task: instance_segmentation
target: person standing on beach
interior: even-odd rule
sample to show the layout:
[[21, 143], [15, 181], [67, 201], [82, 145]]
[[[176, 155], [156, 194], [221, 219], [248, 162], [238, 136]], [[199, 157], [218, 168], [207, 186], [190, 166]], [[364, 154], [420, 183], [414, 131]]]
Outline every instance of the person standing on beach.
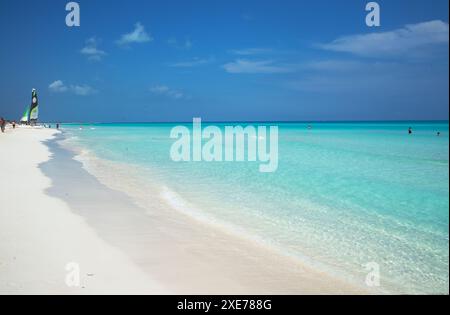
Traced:
[[0, 119], [1, 132], [4, 133], [5, 131], [6, 121], [2, 116]]

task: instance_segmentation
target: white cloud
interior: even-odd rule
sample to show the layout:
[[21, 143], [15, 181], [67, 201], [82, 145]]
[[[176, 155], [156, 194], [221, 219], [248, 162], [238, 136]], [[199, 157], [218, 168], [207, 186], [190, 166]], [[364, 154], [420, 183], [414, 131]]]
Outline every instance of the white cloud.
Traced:
[[213, 58], [207, 58], [209, 59], [203, 58], [193, 58], [192, 60], [174, 63], [169, 66], [174, 67], [186, 68], [204, 65], [212, 62], [213, 60]]
[[167, 43], [171, 46], [177, 49], [182, 49], [187, 50], [191, 49], [193, 45], [192, 41], [188, 38], [187, 37], [184, 41], [180, 41], [176, 38], [171, 38], [167, 40]]
[[242, 59], [237, 60], [223, 65], [223, 67], [227, 72], [232, 73], [262, 74], [279, 73], [284, 73], [293, 72], [294, 70], [293, 68], [286, 65], [279, 65], [275, 64], [275, 62], [271, 60], [255, 61], [246, 60]]
[[167, 93], [170, 89], [166, 86], [158, 85], [156, 86], [152, 86], [150, 89], [150, 91], [156, 94], [162, 94]]
[[97, 91], [91, 87], [87, 85], [76, 85], [78, 84], [72, 85], [65, 85], [62, 80], [57, 80], [55, 81], [49, 85], [49, 89], [51, 92], [58, 93], [70, 92], [76, 94], [76, 95], [85, 96], [93, 94], [95, 94]]
[[145, 30], [144, 26], [139, 22], [138, 21], [135, 25], [135, 29], [131, 32], [126, 34], [123, 34], [119, 40], [118, 39], [117, 44], [124, 46], [125, 46], [132, 43], [143, 43], [152, 41], [153, 39]]
[[350, 53], [362, 56], [382, 56], [397, 55], [401, 56], [405, 54], [417, 54], [419, 50], [438, 44], [448, 44], [449, 40], [449, 24], [439, 20], [432, 21], [415, 24], [406, 25], [405, 27], [391, 31], [356, 35], [346, 36], [341, 37], [329, 43], [317, 45], [320, 48], [333, 51]]
[[101, 58], [107, 54], [104, 51], [97, 48], [99, 41], [94, 37], [92, 37], [87, 40], [86, 41], [85, 47], [83, 47], [80, 51], [80, 53], [87, 56], [89, 60], [97, 61], [101, 60]]
[[274, 51], [275, 50], [268, 48], [247, 48], [243, 49], [238, 49], [230, 50], [229, 53], [237, 55], [247, 56], [251, 55], [255, 55], [273, 53]]
[[68, 89], [61, 80], [57, 80], [53, 82], [49, 85], [49, 90], [53, 92], [66, 92]]
[[312, 61], [304, 64], [301, 67], [302, 70], [328, 71], [348, 71], [364, 69], [368, 64], [358, 61], [346, 60], [335, 60], [329, 59], [331, 60]]
[[150, 92], [154, 93], [153, 94], [166, 96], [177, 100], [182, 99], [188, 99], [189, 97], [182, 92], [177, 90], [172, 89], [167, 86], [163, 85], [156, 85], [151, 87], [150, 88]]
[[93, 94], [97, 93], [96, 92], [93, 88], [87, 85], [71, 85], [70, 88], [72, 92], [78, 95], [85, 96]]

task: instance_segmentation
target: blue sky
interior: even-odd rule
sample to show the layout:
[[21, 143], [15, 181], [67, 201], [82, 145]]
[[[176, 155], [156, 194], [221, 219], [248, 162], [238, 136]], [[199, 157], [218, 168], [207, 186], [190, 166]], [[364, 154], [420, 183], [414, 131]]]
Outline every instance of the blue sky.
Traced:
[[17, 120], [30, 100], [31, 88], [38, 89], [41, 120], [54, 121], [117, 122], [122, 121], [187, 121], [199, 116], [206, 120], [279, 120], [448, 120], [449, 99], [448, 0], [400, 0], [378, 1], [381, 8], [381, 27], [370, 28], [365, 25], [365, 6], [368, 1], [355, 0], [279, 1], [194, 1], [126, 1], [80, 0], [81, 27], [68, 28], [65, 23], [67, 0], [0, 0], [0, 33], [2, 40], [0, 55], [0, 115]]

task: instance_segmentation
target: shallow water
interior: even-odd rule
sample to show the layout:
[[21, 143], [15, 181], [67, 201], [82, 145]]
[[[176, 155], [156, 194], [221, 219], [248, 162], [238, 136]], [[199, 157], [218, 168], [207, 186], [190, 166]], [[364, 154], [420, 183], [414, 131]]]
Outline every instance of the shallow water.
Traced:
[[[279, 166], [275, 173], [262, 173], [258, 171], [259, 162], [173, 162], [170, 157], [170, 148], [174, 141], [169, 136], [174, 124], [99, 124], [79, 126], [70, 124], [62, 126], [73, 143], [81, 146], [100, 159], [128, 164], [138, 171], [138, 176], [129, 176], [122, 181], [139, 185], [144, 181], [161, 188], [161, 195], [171, 206], [195, 216], [199, 216], [236, 230], [316, 266], [351, 280], [363, 283], [367, 273], [364, 265], [373, 261], [380, 266], [381, 290], [399, 293], [448, 293], [449, 231], [449, 152], [448, 123], [386, 123], [314, 123], [312, 130], [302, 123], [278, 123], [279, 130]], [[413, 135], [408, 135], [408, 127], [413, 127]]]

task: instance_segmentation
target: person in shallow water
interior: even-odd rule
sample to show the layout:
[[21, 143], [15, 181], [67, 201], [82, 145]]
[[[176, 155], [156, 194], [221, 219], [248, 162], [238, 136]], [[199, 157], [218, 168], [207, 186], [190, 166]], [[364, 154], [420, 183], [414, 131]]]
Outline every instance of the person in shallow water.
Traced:
[[412, 134], [412, 129], [413, 128], [409, 127], [408, 132], [408, 134]]

